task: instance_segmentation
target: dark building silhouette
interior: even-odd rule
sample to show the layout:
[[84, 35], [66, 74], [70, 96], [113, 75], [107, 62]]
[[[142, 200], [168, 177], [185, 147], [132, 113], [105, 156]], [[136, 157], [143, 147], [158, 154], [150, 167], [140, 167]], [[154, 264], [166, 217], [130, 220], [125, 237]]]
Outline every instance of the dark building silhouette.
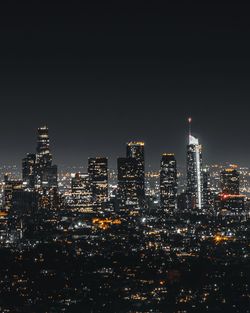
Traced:
[[22, 161], [22, 176], [25, 187], [29, 188], [33, 188], [35, 187], [35, 183], [36, 161], [36, 154], [30, 153], [28, 153], [26, 157]]
[[99, 207], [100, 207], [105, 203], [108, 201], [108, 159], [105, 157], [96, 157], [94, 158], [89, 158], [88, 161], [88, 171], [89, 177], [92, 185], [92, 189], [93, 195], [92, 193], [93, 202], [94, 206]]
[[176, 160], [174, 154], [163, 154], [161, 159], [160, 176], [160, 204], [162, 209], [167, 212], [173, 212], [177, 207], [177, 167]]
[[119, 206], [122, 207], [128, 206], [139, 207], [141, 199], [141, 187], [138, 183], [139, 172], [138, 165], [138, 161], [134, 158], [129, 157], [125, 158], [118, 158], [117, 162], [118, 170], [118, 196]]
[[215, 200], [215, 209], [218, 215], [226, 215], [237, 216], [239, 217], [247, 214], [247, 199], [245, 195], [233, 194], [227, 194], [223, 193], [218, 195]]
[[213, 195], [211, 190], [211, 186], [210, 173], [208, 169], [204, 169], [202, 173], [203, 189], [203, 204], [204, 208], [211, 208], [213, 205]]
[[48, 189], [53, 188], [57, 188], [57, 166], [52, 164], [52, 155], [50, 151], [50, 145], [48, 129], [45, 125], [42, 127], [38, 128], [37, 139], [37, 143], [36, 154], [29, 153], [22, 161], [22, 176], [24, 184], [28, 188], [33, 188], [37, 189], [42, 188]]
[[221, 192], [224, 194], [239, 195], [240, 181], [240, 177], [239, 172], [235, 169], [230, 168], [222, 171], [220, 177], [221, 188]]
[[38, 193], [29, 191], [21, 190], [15, 190], [13, 193], [13, 205], [11, 211], [11, 215], [13, 221], [14, 218], [16, 226], [17, 225], [21, 225], [20, 224], [22, 220], [23, 225], [27, 225], [29, 223], [34, 223], [37, 217], [39, 198], [39, 197]]
[[42, 127], [38, 128], [37, 140], [37, 144], [36, 167], [36, 184], [43, 187], [48, 188], [52, 188], [57, 187], [57, 167], [56, 165], [52, 165], [52, 155], [50, 151], [50, 145], [48, 129], [45, 125]]
[[7, 173], [4, 177], [3, 194], [3, 207], [4, 211], [8, 212], [12, 209], [13, 205], [13, 193], [18, 190], [22, 190], [23, 189], [23, 185], [22, 180], [18, 180], [10, 179], [10, 178]]
[[127, 158], [133, 158], [136, 160], [137, 164], [137, 175], [136, 179], [138, 198], [139, 204], [142, 208], [143, 207], [145, 202], [145, 153], [144, 149], [145, 145], [144, 142], [128, 142], [127, 145], [126, 150], [127, 148], [126, 154]]
[[53, 160], [50, 148], [49, 131], [47, 126], [43, 126], [37, 129], [37, 142], [36, 153], [28, 153], [22, 161], [22, 173], [23, 185], [24, 191], [31, 192], [36, 192], [38, 195], [38, 207], [41, 208], [51, 209], [55, 209], [59, 207], [59, 196], [58, 191], [57, 170], [57, 166], [53, 164]]
[[187, 196], [186, 192], [181, 192], [183, 193], [178, 194], [177, 199], [177, 207], [179, 212], [182, 213], [180, 212], [185, 212], [187, 209]]

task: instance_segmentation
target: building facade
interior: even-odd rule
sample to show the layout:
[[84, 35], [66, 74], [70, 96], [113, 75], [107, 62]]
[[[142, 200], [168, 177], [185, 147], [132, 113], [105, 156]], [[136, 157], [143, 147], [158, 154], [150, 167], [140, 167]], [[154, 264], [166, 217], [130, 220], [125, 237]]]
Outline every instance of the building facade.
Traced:
[[99, 207], [100, 207], [108, 201], [108, 159], [105, 157], [97, 157], [93, 158], [89, 158], [88, 161], [88, 171], [89, 177], [92, 185], [92, 189], [93, 195], [92, 193], [93, 202], [94, 206]]
[[145, 143], [143, 142], [135, 141], [127, 142], [126, 153], [127, 158], [133, 158], [136, 160], [137, 166], [135, 181], [136, 180], [138, 198], [138, 202], [141, 207], [143, 207], [145, 203]]
[[199, 143], [199, 140], [190, 134], [189, 135], [189, 141], [187, 147], [187, 205], [188, 209], [196, 209], [201, 210], [203, 205], [203, 193], [202, 170], [202, 147]]
[[140, 207], [141, 194], [141, 190], [138, 184], [138, 163], [136, 159], [128, 157], [129, 158], [118, 158], [117, 162], [118, 172], [118, 187], [117, 194], [119, 205], [119, 207], [131, 206], [136, 207]]
[[66, 200], [69, 207], [71, 209], [78, 212], [82, 212], [82, 213], [91, 211], [93, 206], [92, 191], [92, 186], [90, 178], [88, 174], [86, 173], [75, 173], [71, 180], [71, 193], [67, 198]]
[[240, 189], [240, 175], [238, 171], [235, 169], [229, 168], [222, 171], [220, 177], [221, 192], [224, 194], [239, 195]]
[[163, 210], [167, 212], [172, 212], [176, 210], [177, 206], [177, 187], [178, 189], [177, 180], [177, 166], [176, 159], [174, 155], [175, 154], [163, 154], [161, 159], [160, 174], [160, 205]]

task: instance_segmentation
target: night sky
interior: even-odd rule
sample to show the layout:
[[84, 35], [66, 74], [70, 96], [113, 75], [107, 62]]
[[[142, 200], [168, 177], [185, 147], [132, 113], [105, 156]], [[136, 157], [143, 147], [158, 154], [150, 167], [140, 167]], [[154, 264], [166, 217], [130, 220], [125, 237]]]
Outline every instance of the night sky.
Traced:
[[88, 156], [104, 155], [109, 157], [112, 167], [116, 165], [116, 157], [125, 155], [125, 143], [129, 140], [146, 140], [146, 161], [158, 169], [161, 152], [176, 152], [178, 164], [184, 164], [187, 138], [187, 117], [193, 116], [193, 131], [200, 139], [204, 148], [203, 152], [205, 163], [228, 161], [250, 166], [250, 24], [249, 9], [237, 3], [211, 6], [210, 1], [200, 6], [189, 1], [174, 6], [166, 1], [164, 6], [155, 1], [134, 1], [133, 7], [125, 1], [115, 1], [104, 5], [93, 1], [90, 7], [73, 1], [35, 1], [29, 2], [8, 1], [9, 6], [0, 6], [0, 96], [1, 110], [0, 139], [1, 143], [0, 164], [19, 164], [24, 155], [35, 150], [36, 128], [44, 124], [49, 125], [54, 157], [57, 164], [85, 165]]

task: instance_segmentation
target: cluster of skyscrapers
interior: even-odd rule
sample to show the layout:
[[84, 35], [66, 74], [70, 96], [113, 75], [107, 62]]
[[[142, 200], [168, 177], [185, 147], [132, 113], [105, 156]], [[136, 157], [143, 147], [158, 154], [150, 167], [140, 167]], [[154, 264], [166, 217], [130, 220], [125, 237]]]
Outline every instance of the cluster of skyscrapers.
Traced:
[[[145, 142], [131, 141], [126, 144], [126, 156], [117, 158], [117, 186], [111, 193], [109, 189], [108, 157], [92, 157], [88, 159], [88, 165], [86, 173], [73, 173], [71, 179], [71, 189], [63, 193], [58, 191], [58, 183], [57, 166], [53, 164], [53, 160], [50, 145], [48, 128], [45, 126], [38, 128], [36, 153], [29, 153], [22, 161], [22, 180], [13, 180], [7, 174], [4, 179], [2, 215], [7, 215], [9, 224], [20, 227], [24, 220], [32, 219], [35, 212], [42, 208], [56, 210], [62, 207], [76, 213], [90, 214], [108, 211], [126, 211], [130, 212], [134, 210], [138, 212], [146, 210], [150, 207], [147, 191], [145, 187]], [[211, 187], [209, 171], [202, 166], [202, 147], [197, 138], [191, 134], [191, 119], [189, 119], [190, 127], [187, 147], [186, 186], [185, 192], [178, 190], [178, 173], [176, 159], [174, 153], [165, 153], [161, 155], [159, 175], [159, 191], [157, 208], [163, 213], [172, 214], [183, 212], [199, 213], [220, 212], [237, 214], [243, 210], [247, 198], [240, 194], [240, 177], [236, 168], [229, 168], [221, 172], [221, 192], [214, 193]]]
[[82, 213], [104, 208], [108, 202], [108, 159], [105, 157], [97, 157], [93, 158], [88, 158], [88, 173], [75, 173], [71, 180], [71, 191], [65, 199], [65, 204], [69, 206], [72, 209]]

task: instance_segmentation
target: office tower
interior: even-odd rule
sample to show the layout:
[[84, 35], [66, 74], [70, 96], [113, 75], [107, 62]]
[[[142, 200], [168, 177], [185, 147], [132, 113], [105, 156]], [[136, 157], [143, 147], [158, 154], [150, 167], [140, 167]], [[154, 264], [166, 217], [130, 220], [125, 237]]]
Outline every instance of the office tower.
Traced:
[[203, 185], [202, 184], [202, 153], [201, 155], [202, 148], [200, 144], [198, 139], [191, 135], [191, 117], [189, 120], [189, 141], [187, 147], [187, 205], [188, 209], [197, 209], [201, 210], [202, 208]]
[[129, 157], [125, 158], [118, 158], [117, 162], [118, 170], [118, 197], [119, 207], [124, 207], [128, 206], [139, 207], [139, 203], [141, 199], [141, 191], [140, 186], [138, 183], [139, 170], [138, 167], [138, 161], [134, 158]]
[[43, 127], [39, 127], [37, 133], [37, 146], [36, 151], [38, 156], [43, 157], [41, 156], [46, 156], [49, 163], [50, 162], [52, 161], [52, 157], [50, 151], [50, 144], [48, 128], [47, 126], [41, 126]]
[[26, 157], [22, 160], [22, 177], [25, 187], [30, 188], [34, 188], [35, 184], [35, 174], [36, 158], [36, 154], [30, 153], [28, 153]]
[[127, 158], [133, 158], [136, 160], [137, 164], [137, 173], [136, 182], [138, 191], [138, 195], [139, 205], [143, 207], [145, 200], [145, 159], [144, 146], [145, 146], [144, 142], [128, 142], [127, 145]]
[[5, 243], [6, 243], [7, 238], [8, 234], [9, 214], [7, 212], [3, 212], [1, 209], [0, 214], [0, 243], [1, 245]]
[[245, 195], [233, 194], [219, 194], [215, 199], [215, 207], [217, 214], [225, 216], [226, 215], [237, 216], [237, 217], [249, 214], [249, 209], [247, 205], [247, 198]]
[[84, 173], [77, 173], [72, 177], [71, 184], [71, 194], [68, 200], [68, 204], [70, 208], [79, 212], [83, 213], [92, 209], [92, 186], [89, 175]]
[[53, 188], [57, 188], [58, 184], [57, 183], [57, 165], [51, 165], [43, 168], [42, 173], [42, 186], [45, 188], [51, 189]]
[[4, 177], [3, 194], [3, 207], [4, 211], [8, 212], [12, 209], [13, 205], [13, 193], [18, 190], [22, 190], [23, 189], [23, 185], [21, 180], [14, 180], [9, 178], [8, 174], [7, 173]]
[[178, 211], [183, 212], [185, 212], [187, 209], [187, 196], [186, 192], [181, 192], [181, 193], [177, 195], [177, 205]]
[[42, 189], [46, 189], [48, 190], [52, 188], [57, 188], [57, 166], [52, 164], [52, 155], [50, 151], [50, 145], [48, 129], [45, 125], [42, 127], [38, 128], [37, 135], [37, 143], [36, 154], [29, 153], [22, 161], [22, 172], [24, 184], [26, 188]]
[[162, 209], [167, 212], [173, 212], [177, 207], [177, 167], [176, 160], [174, 154], [163, 154], [161, 159], [160, 174], [160, 204]]
[[230, 168], [222, 171], [220, 177], [221, 188], [221, 192], [224, 194], [239, 195], [240, 176], [238, 171], [235, 169]]
[[239, 194], [240, 181], [240, 177], [239, 173], [236, 169], [232, 168], [228, 168], [223, 170], [220, 174], [220, 185], [221, 193], [217, 197], [215, 201], [215, 207], [217, 211], [217, 214], [224, 215], [236, 215], [238, 216], [246, 214], [246, 196]]
[[108, 159], [105, 157], [96, 157], [94, 158], [89, 158], [88, 161], [88, 172], [89, 176], [92, 186], [93, 198], [93, 202], [94, 206], [99, 207], [100, 207], [105, 203], [108, 201]]
[[202, 173], [203, 185], [203, 202], [204, 208], [211, 208], [213, 203], [213, 199], [211, 187], [210, 174], [209, 170], [207, 169], [208, 168], [204, 169]]
[[48, 128], [45, 126], [38, 128], [37, 140], [37, 144], [36, 165], [35, 170], [36, 168], [36, 182], [37, 186], [41, 186], [45, 188], [53, 188], [57, 187], [57, 167], [56, 165], [52, 165], [52, 155], [50, 151], [50, 143], [49, 139]]
[[47, 184], [47, 182], [45, 178], [44, 172], [50, 170], [48, 169], [52, 164], [52, 156], [50, 152], [48, 128], [45, 126], [38, 128], [37, 133], [37, 138], [36, 159], [36, 165], [35, 169], [36, 181], [37, 188]]
[[[57, 176], [57, 166], [52, 163], [52, 155], [50, 149], [50, 144], [48, 128], [44, 126], [37, 129], [37, 142], [36, 153], [28, 153], [22, 161], [22, 169], [23, 187], [25, 192], [33, 192], [37, 193], [38, 199], [38, 208], [57, 209], [59, 205], [58, 185]], [[24, 194], [21, 194], [23, 203], [29, 197]], [[27, 205], [29, 205], [28, 200], [27, 201]]]
[[21, 230], [22, 228], [22, 234], [23, 232], [23, 228], [27, 229], [28, 225], [32, 225], [33, 231], [35, 225], [38, 226], [36, 222], [37, 222], [38, 216], [38, 210], [39, 196], [37, 192], [31, 191], [26, 191], [22, 189], [18, 189], [20, 190], [14, 190], [12, 200], [13, 204], [11, 209], [10, 212], [10, 217], [9, 221], [10, 229], [15, 229], [15, 230], [19, 229]]

